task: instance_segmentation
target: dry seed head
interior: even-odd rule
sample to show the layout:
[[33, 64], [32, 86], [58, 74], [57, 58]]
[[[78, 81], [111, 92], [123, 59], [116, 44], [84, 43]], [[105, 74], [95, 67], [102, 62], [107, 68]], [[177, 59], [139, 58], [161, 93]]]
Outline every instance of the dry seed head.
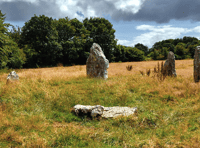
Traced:
[[161, 73], [163, 73], [164, 67], [163, 62], [162, 60], [161, 67]]
[[158, 61], [158, 74], [160, 71], [160, 66]]
[[126, 69], [129, 71], [133, 70], [132, 69], [132, 65], [128, 65], [127, 67], [126, 65]]
[[149, 69], [148, 71], [146, 68], [146, 73], [149, 77], [150, 76], [151, 70]]
[[144, 75], [144, 72], [142, 71], [139, 72], [143, 75]]

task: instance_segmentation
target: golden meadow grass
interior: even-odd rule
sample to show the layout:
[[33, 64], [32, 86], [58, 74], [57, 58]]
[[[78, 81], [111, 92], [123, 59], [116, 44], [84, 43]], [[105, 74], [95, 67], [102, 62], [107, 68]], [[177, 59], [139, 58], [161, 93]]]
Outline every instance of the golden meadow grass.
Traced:
[[[86, 78], [86, 66], [57, 67], [51, 68], [27, 69], [15, 70], [20, 78], [19, 82], [6, 85], [6, 78], [9, 73], [2, 73], [0, 76], [0, 97], [2, 101], [0, 109], [0, 147], [97, 147], [196, 147], [200, 147], [200, 124], [199, 83], [194, 83], [193, 74], [193, 60], [176, 60], [176, 66], [177, 78], [168, 77], [163, 81], [159, 81], [158, 79], [146, 76], [141, 76], [140, 71], [153, 70], [158, 61], [115, 63], [109, 63], [108, 78], [106, 81], [99, 79]], [[118, 106], [138, 107], [138, 111], [137, 115], [124, 118], [93, 120], [86, 117], [77, 117], [71, 113], [71, 108], [77, 104], [89, 105]], [[128, 71], [125, 67], [132, 64], [132, 70]]]

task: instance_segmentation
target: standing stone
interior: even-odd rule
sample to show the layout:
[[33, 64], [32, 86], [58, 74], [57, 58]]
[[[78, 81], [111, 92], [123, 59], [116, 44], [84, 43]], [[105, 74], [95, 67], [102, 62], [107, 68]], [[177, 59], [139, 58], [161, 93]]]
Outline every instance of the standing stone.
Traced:
[[200, 46], [197, 46], [195, 50], [194, 59], [194, 80], [195, 82], [199, 82], [200, 78]]
[[174, 53], [170, 51], [168, 54], [167, 60], [166, 60], [164, 65], [164, 69], [168, 75], [169, 76], [175, 76], [176, 77], [177, 76], [175, 68], [175, 57]]
[[97, 43], [93, 43], [92, 47], [90, 49], [90, 54], [86, 62], [86, 67], [87, 75], [91, 77], [98, 77], [106, 79], [108, 78], [107, 71], [107, 70], [109, 67], [109, 62], [106, 58], [101, 48]]
[[10, 73], [9, 74], [7, 77], [7, 83], [6, 84], [10, 83], [8, 82], [12, 82], [20, 79], [19, 78], [19, 77], [15, 71], [13, 71]]

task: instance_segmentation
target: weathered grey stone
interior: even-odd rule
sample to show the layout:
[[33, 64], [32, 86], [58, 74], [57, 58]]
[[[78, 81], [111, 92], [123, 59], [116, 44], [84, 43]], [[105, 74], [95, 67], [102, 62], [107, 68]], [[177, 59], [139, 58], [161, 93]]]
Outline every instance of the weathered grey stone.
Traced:
[[80, 104], [74, 106], [72, 111], [76, 113], [76, 115], [79, 115], [81, 113], [86, 114], [90, 113], [89, 114], [93, 117], [100, 115], [100, 117], [103, 113], [104, 107], [99, 105], [94, 106], [86, 105], [78, 105]]
[[13, 71], [10, 73], [9, 74], [7, 77], [7, 84], [10, 82], [12, 82], [20, 79], [19, 78], [19, 77], [15, 71]]
[[109, 69], [109, 62], [106, 58], [101, 48], [97, 43], [93, 43], [92, 47], [90, 49], [90, 54], [86, 62], [86, 67], [87, 75], [91, 77], [95, 77], [107, 79], [108, 78], [107, 71], [108, 67]]
[[166, 71], [169, 76], [175, 76], [176, 77], [177, 76], [175, 66], [175, 57], [174, 53], [170, 51], [168, 54], [167, 60], [165, 62], [164, 66], [164, 70], [166, 70]]
[[75, 105], [72, 110], [77, 115], [79, 115], [79, 113], [87, 114], [88, 116], [88, 113], [91, 117], [95, 117], [100, 116], [104, 118], [114, 118], [120, 116], [120, 115], [124, 116], [135, 115], [133, 114], [137, 113], [137, 108], [123, 107], [116, 106], [114, 107], [106, 107], [99, 105], [94, 106], [86, 105], [81, 105], [77, 104], [79, 105]]
[[200, 78], [200, 46], [197, 46], [195, 50], [194, 57], [194, 80], [195, 82], [199, 82]]
[[124, 116], [134, 115], [137, 111], [137, 110], [136, 106], [135, 108], [125, 107], [121, 107], [117, 106], [115, 107], [104, 107], [104, 111], [102, 115], [103, 118], [114, 118], [121, 115]]
[[91, 116], [94, 117], [101, 116], [103, 114], [104, 108], [104, 107], [100, 105], [96, 105], [95, 108], [93, 108], [91, 112]]

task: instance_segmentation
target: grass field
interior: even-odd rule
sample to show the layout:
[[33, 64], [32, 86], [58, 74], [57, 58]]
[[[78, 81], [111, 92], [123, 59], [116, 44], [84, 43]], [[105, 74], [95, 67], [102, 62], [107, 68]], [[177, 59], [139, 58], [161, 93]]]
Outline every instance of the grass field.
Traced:
[[[108, 71], [108, 80], [86, 78], [86, 66], [78, 66], [31, 69], [25, 69], [15, 70], [19, 76], [20, 80], [18, 82], [6, 85], [6, 77], [10, 71], [0, 73], [0, 97], [1, 101], [0, 110], [0, 147], [97, 147], [200, 147], [200, 114], [199, 83], [194, 83], [193, 74], [193, 60], [176, 60], [176, 66], [177, 78], [171, 77], [167, 77], [164, 81], [160, 81], [156, 78], [140, 75], [140, 70], [153, 69], [159, 61], [117, 63], [110, 63]], [[114, 119], [90, 119], [86, 117], [78, 117], [71, 113], [71, 108], [77, 104], [88, 105], [119, 106], [137, 107], [138, 111], [137, 115], [126, 117], [121, 117]], [[125, 67], [132, 64], [133, 71], [127, 71]]]

